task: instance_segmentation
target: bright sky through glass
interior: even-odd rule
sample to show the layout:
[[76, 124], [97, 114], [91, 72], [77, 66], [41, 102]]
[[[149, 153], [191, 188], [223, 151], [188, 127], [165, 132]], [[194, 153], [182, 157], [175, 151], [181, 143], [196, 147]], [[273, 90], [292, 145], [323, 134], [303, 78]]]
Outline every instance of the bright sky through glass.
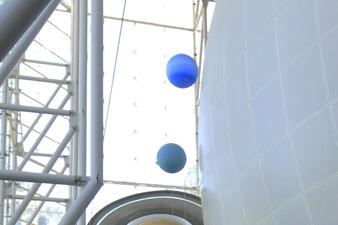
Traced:
[[[105, 179], [109, 180], [187, 186], [196, 186], [195, 170], [196, 156], [195, 140], [194, 91], [193, 87], [186, 89], [179, 89], [171, 85], [167, 80], [165, 71], [167, 62], [174, 54], [183, 53], [193, 56], [193, 39], [192, 32], [126, 22], [123, 25], [120, 48], [115, 77], [107, 129], [104, 146], [104, 163]], [[143, 1], [127, 0], [125, 18], [186, 27], [192, 27], [192, 1]], [[105, 113], [107, 108], [108, 95], [113, 71], [120, 21], [112, 20], [105, 20], [104, 29], [104, 55]], [[185, 168], [177, 174], [167, 174], [156, 165], [156, 155], [159, 148], [164, 144], [170, 142], [177, 143], [183, 147], [187, 155], [187, 162]], [[128, 187], [114, 188], [110, 185], [105, 185], [99, 193], [91, 205], [92, 212], [108, 203], [118, 196], [156, 189], [137, 187]], [[117, 17], [122, 16], [123, 1], [114, 1], [113, 5], [105, 7], [105, 14]]]

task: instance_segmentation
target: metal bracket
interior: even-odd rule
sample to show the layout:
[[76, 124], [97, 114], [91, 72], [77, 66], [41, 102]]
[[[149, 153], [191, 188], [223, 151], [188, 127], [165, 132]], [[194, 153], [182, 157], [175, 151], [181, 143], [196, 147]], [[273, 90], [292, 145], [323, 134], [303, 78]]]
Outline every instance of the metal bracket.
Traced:
[[78, 114], [74, 113], [70, 116], [69, 124], [71, 128], [76, 129], [78, 128]]

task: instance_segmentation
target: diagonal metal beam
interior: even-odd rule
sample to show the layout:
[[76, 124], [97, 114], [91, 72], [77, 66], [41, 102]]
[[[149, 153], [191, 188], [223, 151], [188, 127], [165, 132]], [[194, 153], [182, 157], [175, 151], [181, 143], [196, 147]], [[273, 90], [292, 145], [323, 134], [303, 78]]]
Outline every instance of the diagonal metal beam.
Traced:
[[[15, 225], [31, 200], [32, 199], [39, 188], [41, 184], [39, 183], [35, 183], [31, 188], [27, 194], [24, 199], [18, 207], [8, 223], [8, 225]], [[43, 170], [42, 173], [46, 174], [47, 173], [51, 170], [56, 161], [62, 153], [64, 149], [71, 139], [76, 131], [74, 128], [70, 128], [70, 129], [65, 136], [62, 142], [58, 147], [55, 152], [53, 156], [48, 162], [46, 166]]]
[[[11, 54], [8, 54], [6, 58], [2, 61], [2, 65], [0, 68], [0, 86], [4, 81], [10, 74], [10, 73], [14, 67], [19, 61], [22, 56], [26, 50], [32, 42], [43, 26], [48, 19], [56, 8], [60, 1], [61, 0], [51, 0], [32, 24], [12, 49]], [[21, 3], [23, 1], [17, 0]], [[16, 12], [14, 16], [17, 16]]]
[[50, 21], [47, 21], [47, 23], [54, 27], [56, 29], [69, 38], [71, 38], [71, 36], [56, 25]]
[[34, 42], [40, 46], [42, 48], [53, 55], [58, 58], [65, 63], [67, 63], [69, 62], [62, 57], [53, 51], [37, 40], [35, 38]]
[[[33, 221], [40, 211], [43, 206], [45, 202], [46, 201], [41, 201], [39, 205], [36, 208], [34, 212], [31, 216], [27, 223], [28, 225], [32, 224]], [[45, 197], [49, 197], [50, 195], [53, 191], [56, 186], [56, 184], [53, 184], [49, 189], [46, 194]], [[64, 166], [64, 167], [61, 172], [61, 174], [64, 174], [65, 170], [66, 172], [67, 166]]]
[[[24, 191], [28, 192], [30, 190], [22, 186], [17, 183], [16, 182], [16, 187]], [[36, 196], [41, 197], [45, 196], [37, 192], [35, 195]], [[64, 207], [67, 206], [63, 203], [57, 202], [58, 205], [59, 203], [59, 205]]]
[[[18, 165], [18, 170], [22, 170], [24, 166], [27, 162], [32, 154], [40, 143], [56, 119], [57, 116], [55, 114], [49, 121], [46, 126], [37, 139], [31, 148], [25, 156], [23, 160], [19, 166]], [[59, 108], [63, 108], [65, 104], [66, 104], [70, 97], [70, 95], [69, 93], [60, 105]]]
[[67, 2], [61, 1], [61, 5], [67, 9], [67, 11], [71, 12], [71, 6], [66, 3]]
[[[60, 144], [59, 141], [58, 141], [47, 135], [44, 135], [45, 138], [51, 141], [56, 144]], [[33, 129], [31, 130], [37, 134], [41, 135], [43, 133], [35, 129]], [[30, 128], [31, 127], [21, 121], [21, 125], [26, 128]]]
[[[42, 113], [40, 113], [33, 122], [24, 136], [22, 140], [22, 142], [24, 142], [32, 130], [33, 130], [35, 126], [38, 122], [42, 116]], [[57, 94], [60, 89], [61, 89], [62, 85], [63, 84], [59, 84], [53, 93], [50, 97], [47, 102], [47, 103], [43, 106], [47, 108], [50, 104], [54, 98]], [[68, 76], [68, 74], [66, 74], [62, 81], [66, 81], [66, 80]]]
[[[47, 64], [45, 65], [59, 64], [61, 66], [67, 67], [66, 68], [67, 72], [66, 72], [69, 76], [68, 68], [69, 70], [70, 65], [66, 64], [55, 63], [43, 61], [31, 60], [29, 60], [30, 62], [38, 64]], [[28, 63], [28, 61], [23, 60], [22, 63], [29, 68], [35, 72], [39, 74], [43, 77], [47, 79], [48, 77], [43, 73], [37, 69], [33, 66]], [[69, 92], [69, 90], [62, 86], [61, 88], [67, 92]], [[58, 65], [54, 65], [56, 66]], [[34, 61], [36, 62], [33, 62]], [[40, 62], [42, 63], [39, 63]]]
[[50, 0], [24, 0], [26, 1], [18, 0], [9, 0], [11, 1], [6, 1], [1, 5], [0, 10], [0, 61], [5, 57], [15, 44], [38, 16], [39, 14]]

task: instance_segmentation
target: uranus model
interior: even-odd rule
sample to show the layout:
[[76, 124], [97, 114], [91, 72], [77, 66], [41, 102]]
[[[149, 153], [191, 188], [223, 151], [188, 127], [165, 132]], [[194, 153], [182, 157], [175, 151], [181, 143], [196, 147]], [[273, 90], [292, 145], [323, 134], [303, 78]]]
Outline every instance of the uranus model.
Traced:
[[183, 169], [185, 165], [186, 161], [186, 156], [184, 150], [178, 145], [173, 143], [169, 143], [164, 145], [159, 149], [159, 150], [157, 154], [157, 162], [161, 169], [169, 173], [176, 173]]

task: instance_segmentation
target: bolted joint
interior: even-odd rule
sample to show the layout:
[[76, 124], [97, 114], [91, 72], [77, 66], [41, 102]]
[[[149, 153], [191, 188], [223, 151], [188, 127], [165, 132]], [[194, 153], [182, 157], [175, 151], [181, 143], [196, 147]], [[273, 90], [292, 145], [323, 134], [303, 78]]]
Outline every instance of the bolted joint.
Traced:
[[70, 159], [69, 156], [67, 156], [64, 158], [64, 162], [67, 167], [69, 167], [70, 163]]
[[84, 185], [85, 184], [86, 184], [88, 179], [82, 179], [84, 178], [78, 175], [76, 176], [74, 176], [74, 181], [75, 185], [80, 186]]
[[69, 124], [71, 128], [76, 129], [77, 129], [78, 125], [78, 115], [75, 113], [73, 113], [70, 117]]

